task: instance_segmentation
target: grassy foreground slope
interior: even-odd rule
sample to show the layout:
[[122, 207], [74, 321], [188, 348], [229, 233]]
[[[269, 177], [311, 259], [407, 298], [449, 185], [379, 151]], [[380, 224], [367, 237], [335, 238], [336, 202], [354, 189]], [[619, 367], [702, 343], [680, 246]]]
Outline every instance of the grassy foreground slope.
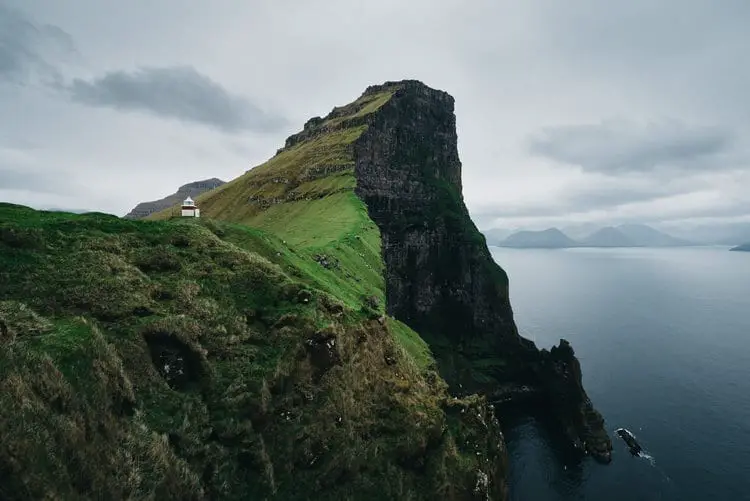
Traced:
[[129, 221], [106, 215], [43, 212], [8, 204], [0, 205], [0, 500], [38, 499], [238, 499], [503, 499], [505, 456], [495, 417], [481, 398], [449, 398], [423, 342], [408, 327], [382, 316], [382, 284], [371, 277], [379, 273], [377, 233], [351, 198], [351, 211], [326, 211], [326, 202], [302, 201], [332, 217], [342, 215], [339, 227], [311, 219], [309, 228], [329, 232], [305, 236], [304, 227], [284, 226], [270, 215], [246, 214], [260, 229], [203, 220]]

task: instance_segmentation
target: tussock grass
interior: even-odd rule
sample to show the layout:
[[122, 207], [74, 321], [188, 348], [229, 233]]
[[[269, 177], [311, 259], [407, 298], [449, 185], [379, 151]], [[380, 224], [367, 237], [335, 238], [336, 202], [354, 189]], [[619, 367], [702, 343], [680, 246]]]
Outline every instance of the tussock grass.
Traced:
[[[496, 494], [503, 468], [500, 440], [482, 440], [483, 424], [466, 413], [489, 416], [485, 401], [453, 400], [432, 367], [431, 358], [419, 336], [404, 325], [382, 316], [382, 272], [377, 234], [366, 220], [340, 230], [335, 240], [293, 244], [267, 231], [216, 221], [131, 221], [100, 214], [78, 215], [37, 211], [0, 203], [0, 455], [0, 497], [4, 500], [47, 499], [322, 499], [474, 499], [477, 471], [489, 473]], [[328, 269], [312, 258], [324, 252], [335, 265]]]

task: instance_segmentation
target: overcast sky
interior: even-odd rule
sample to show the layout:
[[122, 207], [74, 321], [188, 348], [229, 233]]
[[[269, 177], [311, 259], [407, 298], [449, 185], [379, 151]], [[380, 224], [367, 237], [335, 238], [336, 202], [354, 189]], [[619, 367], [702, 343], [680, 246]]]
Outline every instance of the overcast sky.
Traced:
[[471, 0], [381, 0], [372, 3], [347, 0], [127, 0], [0, 0], [0, 200], [35, 206], [101, 210], [123, 215], [139, 201], [161, 198], [186, 182], [213, 177], [229, 180], [269, 158], [307, 119], [353, 100], [370, 84], [413, 77], [455, 96], [466, 203], [480, 227], [535, 228], [579, 222], [750, 221], [750, 3], [746, 0], [633, 0], [609, 3], [599, 0]]

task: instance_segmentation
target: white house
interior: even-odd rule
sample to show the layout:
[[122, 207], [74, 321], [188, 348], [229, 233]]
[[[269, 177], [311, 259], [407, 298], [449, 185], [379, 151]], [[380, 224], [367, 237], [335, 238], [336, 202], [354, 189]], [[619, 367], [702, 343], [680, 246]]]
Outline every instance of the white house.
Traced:
[[195, 204], [191, 197], [188, 196], [182, 203], [181, 212], [182, 217], [200, 217], [200, 210]]

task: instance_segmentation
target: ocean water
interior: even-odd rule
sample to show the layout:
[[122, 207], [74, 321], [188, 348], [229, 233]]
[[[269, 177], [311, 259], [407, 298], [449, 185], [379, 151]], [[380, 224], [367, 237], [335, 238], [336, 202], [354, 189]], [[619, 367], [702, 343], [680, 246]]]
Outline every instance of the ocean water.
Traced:
[[[557, 437], [549, 435], [537, 416], [506, 416], [512, 500], [671, 500], [750, 500], [750, 253], [728, 252], [726, 247], [663, 249], [599, 249], [525, 250], [491, 248], [494, 258], [510, 275], [511, 299], [520, 333], [547, 348], [564, 338], [571, 342], [582, 365], [584, 385], [595, 406], [604, 416], [614, 443], [613, 462], [603, 466], [586, 457], [582, 460], [567, 456]], [[612, 432], [620, 426], [632, 431], [651, 458], [632, 457], [621, 439]]]

